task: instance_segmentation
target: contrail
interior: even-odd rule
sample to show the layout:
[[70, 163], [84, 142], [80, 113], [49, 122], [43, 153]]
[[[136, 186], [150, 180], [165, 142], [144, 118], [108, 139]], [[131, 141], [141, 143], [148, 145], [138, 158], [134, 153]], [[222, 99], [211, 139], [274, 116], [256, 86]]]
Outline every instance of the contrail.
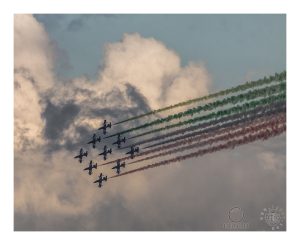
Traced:
[[263, 114], [268, 112], [269, 111], [277, 110], [277, 108], [285, 107], [286, 103], [285, 101], [280, 101], [278, 102], [257, 107], [248, 111], [243, 112], [223, 117], [193, 126], [191, 126], [168, 133], [161, 135], [149, 138], [121, 148], [122, 149], [130, 148], [132, 146], [140, 145], [172, 137], [180, 134], [184, 134], [188, 132], [194, 131], [199, 129], [203, 129], [209, 127], [220, 124], [220, 123], [223, 124], [227, 122], [235, 120], [235, 119], [246, 118]]
[[[151, 147], [177, 141], [180, 140], [201, 135], [201, 137], [204, 137], [203, 134], [208, 135], [208, 133], [213, 134], [220, 134], [220, 130], [223, 129], [236, 127], [236, 128], [241, 125], [244, 126], [246, 122], [249, 124], [255, 122], [259, 120], [264, 121], [269, 117], [286, 111], [285, 108], [285, 103], [280, 103], [282, 104], [276, 103], [278, 104], [273, 104], [274, 108], [270, 107], [259, 108], [261, 110], [253, 110], [251, 114], [242, 113], [244, 115], [236, 114], [241, 118], [239, 120], [231, 121], [203, 130], [188, 134], [177, 137], [166, 141], [160, 142], [154, 145], [151, 145]], [[146, 151], [141, 152], [136, 154], [136, 157], [140, 157], [146, 155], [159, 151], [169, 148], [169, 145], [153, 149]], [[127, 160], [132, 158], [129, 156], [125, 156], [127, 157], [120, 158], [104, 163], [98, 166], [102, 166], [110, 164], [115, 163], [118, 159], [122, 161]], [[145, 149], [148, 147], [144, 148]]]
[[281, 82], [281, 83], [267, 87], [262, 88], [248, 91], [248, 92], [242, 94], [236, 95], [209, 103], [193, 108], [187, 110], [182, 112], [170, 115], [166, 117], [162, 118], [143, 124], [142, 125], [125, 130], [119, 132], [105, 137], [105, 138], [109, 138], [114, 136], [123, 134], [146, 128], [164, 123], [171, 122], [169, 121], [180, 119], [187, 116], [192, 116], [197, 113], [205, 111], [210, 111], [223, 106], [230, 104], [235, 104], [255, 99], [261, 97], [265, 97], [279, 93], [286, 90], [286, 82]]
[[273, 82], [286, 80], [286, 71], [284, 71], [279, 74], [275, 74], [274, 76], [270, 76], [269, 78], [260, 79], [256, 81], [247, 82], [245, 83], [228, 89], [222, 90], [218, 92], [197, 98], [178, 103], [174, 105], [168, 106], [157, 110], [153, 110], [147, 113], [132, 117], [131, 118], [120, 121], [114, 124], [115, 125], [134, 120], [144, 117], [148, 116], [161, 112], [188, 105], [194, 103], [207, 100], [215, 97], [227, 95], [228, 94], [246, 90], [251, 88], [260, 86], [272, 83]]
[[266, 140], [272, 137], [279, 135], [284, 132], [286, 131], [286, 126], [285, 124], [279, 127], [270, 129], [266, 129], [254, 134], [247, 135], [240, 139], [230, 140], [222, 144], [216, 145], [218, 146], [210, 147], [205, 149], [201, 149], [192, 153], [184, 155], [178, 156], [174, 158], [162, 161], [152, 164], [150, 164], [140, 168], [134, 169], [133, 170], [121, 173], [121, 174], [110, 177], [111, 178], [113, 178], [118, 177], [145, 170], [173, 163], [182, 161], [191, 158], [202, 156], [206, 154], [226, 149], [234, 148], [234, 147], [253, 142], [259, 140]]
[[281, 101], [286, 99], [286, 95], [285, 93], [281, 93], [281, 94], [274, 96], [272, 96], [255, 101], [252, 101], [248, 103], [245, 103], [239, 106], [235, 106], [228, 109], [217, 111], [218, 112], [213, 112], [204, 116], [198, 117], [184, 121], [178, 123], [172, 124], [152, 130], [146, 132], [132, 137], [129, 139], [136, 138], [150, 134], [167, 130], [178, 127], [184, 126], [190, 124], [196, 123], [200, 121], [204, 121], [212, 119], [216, 119], [225, 116], [230, 115], [235, 113], [244, 112], [252, 108], [263, 105], [272, 103], [277, 101]]
[[[285, 122], [286, 118], [285, 114], [278, 117], [262, 123], [257, 121], [256, 125], [246, 125], [241, 127], [239, 126], [232, 130], [224, 129], [220, 132], [221, 136], [217, 137], [213, 135], [214, 136], [209, 137], [209, 135], [203, 136], [199, 136], [195, 138], [191, 138], [169, 145], [169, 147], [162, 147], [156, 151], [161, 151], [166, 149], [170, 151], [166, 151], [144, 158], [128, 163], [129, 164], [146, 161], [146, 160], [150, 160], [155, 158], [164, 156], [188, 150], [195, 148], [198, 148], [207, 144], [212, 144], [219, 141], [225, 141], [234, 138], [239, 137], [246, 134], [253, 133], [268, 127], [275, 127]], [[206, 138], [211, 138], [204, 141], [199, 142], [200, 140]], [[199, 141], [194, 144], [190, 144], [195, 141]], [[169, 149], [175, 147], [179, 147], [174, 149], [170, 150]], [[226, 134], [222, 135], [223, 132], [226, 132]], [[183, 147], [182, 145], [188, 145]], [[215, 134], [218, 135], [220, 134]]]

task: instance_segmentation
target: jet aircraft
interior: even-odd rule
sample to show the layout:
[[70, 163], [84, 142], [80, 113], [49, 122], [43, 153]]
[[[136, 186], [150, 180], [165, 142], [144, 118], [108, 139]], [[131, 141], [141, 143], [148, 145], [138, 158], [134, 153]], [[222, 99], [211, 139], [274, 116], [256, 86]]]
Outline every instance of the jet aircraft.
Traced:
[[121, 146], [122, 141], [124, 144], [126, 140], [125, 136], [122, 140], [120, 134], [118, 134], [118, 138], [116, 142], [112, 143], [115, 144], [117, 144], [119, 149]]
[[93, 139], [86, 144], [92, 144], [93, 148], [95, 148], [97, 142], [99, 142], [100, 144], [101, 139], [100, 135], [98, 138], [96, 134], [93, 134], [92, 138]]
[[111, 122], [107, 124], [106, 121], [107, 120], [104, 120], [103, 125], [102, 127], [98, 128], [98, 130], [103, 130], [103, 133], [105, 136], [107, 128], [111, 128]]
[[84, 152], [82, 148], [81, 148], [79, 153], [80, 154], [74, 157], [75, 158], [79, 158], [79, 162], [82, 163], [82, 159], [85, 155], [86, 158], [88, 155], [88, 151]]
[[135, 158], [134, 157], [134, 153], [136, 153], [134, 152], [139, 153], [139, 147], [134, 148], [134, 146], [131, 146], [131, 147], [130, 151], [125, 154], [130, 154], [131, 159]]
[[101, 173], [98, 178], [99, 179], [93, 182], [94, 183], [98, 183], [98, 187], [101, 188], [102, 187], [102, 183], [103, 181], [107, 181], [107, 176], [103, 176], [103, 174]]
[[107, 155], [110, 154], [112, 154], [112, 149], [110, 148], [109, 150], [106, 145], [105, 145], [103, 149], [103, 152], [98, 155], [103, 155], [104, 160], [108, 159], [107, 158]]
[[87, 170], [89, 170], [88, 174], [89, 173], [90, 176], [92, 174], [92, 170], [93, 168], [97, 169], [97, 164], [96, 162], [93, 166], [93, 164], [92, 160], [91, 160], [88, 167], [84, 169], [84, 171]]
[[121, 161], [119, 158], [116, 163], [117, 163], [116, 166], [115, 166], [111, 169], [116, 169], [117, 174], [120, 174], [120, 171], [121, 167], [125, 168], [125, 163], [124, 161], [121, 165]]

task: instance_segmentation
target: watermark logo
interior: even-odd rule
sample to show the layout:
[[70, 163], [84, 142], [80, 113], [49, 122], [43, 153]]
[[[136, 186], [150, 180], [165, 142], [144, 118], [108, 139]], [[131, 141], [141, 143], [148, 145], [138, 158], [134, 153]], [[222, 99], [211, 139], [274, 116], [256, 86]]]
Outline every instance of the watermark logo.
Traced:
[[279, 230], [283, 227], [284, 219], [284, 213], [282, 209], [281, 208], [272, 206], [271, 208], [264, 208], [262, 212], [260, 214], [260, 220], [266, 222], [267, 225], [271, 227], [272, 230]]
[[223, 224], [223, 228], [227, 230], [245, 230], [249, 229], [249, 223], [244, 221], [245, 217], [244, 212], [240, 207], [236, 206], [234, 207], [232, 207], [228, 212], [228, 214], [229, 222]]

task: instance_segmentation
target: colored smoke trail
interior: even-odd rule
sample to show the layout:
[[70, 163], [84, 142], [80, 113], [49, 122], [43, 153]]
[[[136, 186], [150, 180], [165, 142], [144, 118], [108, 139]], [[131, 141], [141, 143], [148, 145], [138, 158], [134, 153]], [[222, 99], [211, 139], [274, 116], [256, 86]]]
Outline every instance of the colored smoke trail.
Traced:
[[272, 137], [279, 135], [284, 132], [286, 131], [286, 126], [285, 124], [281, 126], [276, 128], [268, 129], [263, 130], [254, 134], [245, 135], [244, 137], [240, 139], [230, 140], [222, 144], [216, 145], [218, 146], [210, 147], [205, 149], [201, 149], [195, 152], [189, 154], [178, 156], [177, 157], [166, 160], [161, 161], [156, 163], [147, 165], [143, 167], [135, 169], [111, 177], [109, 178], [114, 178], [119, 177], [141, 171], [173, 163], [182, 161], [188, 159], [197, 157], [202, 156], [206, 154], [213, 153], [222, 150], [227, 149], [234, 148], [241, 145], [250, 143], [259, 140], [266, 140]]
[[246, 90], [251, 88], [269, 84], [276, 81], [281, 81], [286, 80], [286, 71], [284, 71], [279, 74], [276, 73], [274, 76], [270, 76], [269, 78], [260, 79], [256, 81], [247, 82], [245, 83], [228, 89], [222, 90], [218, 92], [194, 99], [189, 100], [182, 102], [156, 110], [151, 111], [147, 113], [132, 117], [128, 119], [120, 121], [114, 124], [115, 125], [134, 120], [138, 119], [155, 114], [161, 112], [188, 105], [194, 103], [207, 100], [215, 97], [227, 95], [228, 94]]
[[141, 137], [146, 135], [155, 133], [183, 126], [190, 124], [196, 123], [200, 121], [204, 121], [212, 119], [216, 119], [225, 116], [241, 112], [245, 112], [249, 110], [258, 106], [264, 105], [276, 102], [277, 101], [281, 101], [286, 99], [286, 95], [285, 93], [281, 93], [281, 94], [275, 96], [271, 96], [267, 98], [264, 98], [260, 100], [254, 101], [237, 106], [232, 107], [228, 109], [222, 110], [215, 112], [213, 112], [204, 116], [198, 117], [184, 121], [174, 124], [172, 124], [152, 130], [143, 133], [132, 137], [129, 139]]
[[140, 145], [172, 137], [177, 135], [182, 134], [200, 129], [208, 128], [207, 130], [211, 130], [207, 127], [209, 127], [220, 124], [231, 122], [236, 119], [240, 119], [249, 118], [259, 115], [270, 113], [279, 109], [286, 106], [286, 102], [285, 101], [281, 101], [276, 103], [268, 104], [263, 106], [259, 106], [255, 108], [245, 112], [238, 113], [231, 115], [223, 117], [193, 126], [191, 126], [168, 133], [161, 135], [137, 142], [131, 145], [125, 146], [120, 149], [124, 149], [129, 148], [132, 146]]
[[238, 120], [232, 121], [227, 122], [219, 125], [202, 130], [179, 136], [168, 140], [158, 142], [158, 143], [150, 145], [144, 148], [145, 149], [166, 144], [172, 142], [192, 137], [196, 137], [198, 135], [206, 134], [210, 133], [210, 134], [221, 129], [223, 129], [240, 125], [246, 122], [252, 122], [259, 119], [264, 121], [264, 117], [266, 117], [286, 111], [285, 106], [282, 108], [275, 108], [272, 110], [262, 113], [258, 114], [258, 113], [251, 116], [245, 117]]
[[248, 92], [226, 98], [219, 100], [203, 105], [193, 108], [191, 108], [185, 111], [167, 116], [167, 117], [162, 118], [143, 124], [142, 125], [125, 130], [116, 133], [108, 136], [105, 138], [109, 138], [121, 134], [123, 134], [146, 128], [164, 123], [172, 122], [170, 121], [175, 120], [183, 118], [181, 117], [192, 116], [198, 113], [206, 111], [210, 111], [215, 109], [219, 107], [222, 107], [229, 104], [235, 104], [240, 103], [246, 101], [250, 101], [257, 98], [270, 96], [286, 90], [286, 82], [281, 82], [278, 84], [267, 87], [262, 88], [248, 91]]
[[[221, 132], [216, 134], [217, 135], [225, 133], [224, 135], [219, 136], [211, 135], [213, 136], [207, 135], [201, 136], [193, 138], [189, 138], [179, 142], [177, 142], [166, 147], [162, 147], [156, 151], [169, 150], [144, 158], [128, 163], [129, 164], [146, 161], [146, 160], [150, 160], [155, 158], [164, 156], [200, 147], [208, 144], [210, 145], [219, 141], [225, 141], [234, 138], [239, 137], [246, 134], [251, 134], [268, 127], [274, 128], [281, 124], [285, 122], [286, 118], [285, 114], [284, 114], [270, 120], [266, 122], [261, 123], [261, 119], [253, 125], [252, 124], [243, 126], [233, 127], [232, 130], [226, 129], [221, 130]], [[201, 140], [206, 138], [210, 138], [210, 139], [192, 144], [192, 142]], [[178, 147], [178, 148], [170, 150], [168, 149]], [[189, 145], [183, 147], [181, 145]], [[152, 150], [154, 152], [156, 152]]]
[[[278, 104], [273, 104], [273, 108], [269, 106], [257, 109], [257, 108], [251, 112], [251, 114], [247, 113], [239, 114], [235, 115], [239, 120], [225, 122], [225, 123], [199, 131], [192, 133], [180, 136], [176, 138], [168, 139], [170, 140], [160, 142], [150, 146], [156, 146], [192, 137], [194, 138], [197, 136], [201, 135], [201, 137], [206, 137], [202, 134], [209, 135], [216, 134], [220, 134], [220, 130], [229, 130], [229, 128], [236, 128], [260, 121], [261, 122], [267, 120], [267, 118], [286, 111], [285, 108], [285, 103], [276, 103]], [[137, 153], [135, 157], [139, 157], [151, 154], [151, 153], [163, 150], [166, 148], [169, 148], [169, 144], [168, 146], [160, 147], [146, 151], [141, 152]], [[127, 157], [120, 158], [104, 163], [98, 166], [102, 166], [110, 164], [115, 163], [118, 159], [122, 161], [127, 160], [132, 158], [129, 156], [125, 156]], [[145, 149], [149, 147], [143, 148]]]

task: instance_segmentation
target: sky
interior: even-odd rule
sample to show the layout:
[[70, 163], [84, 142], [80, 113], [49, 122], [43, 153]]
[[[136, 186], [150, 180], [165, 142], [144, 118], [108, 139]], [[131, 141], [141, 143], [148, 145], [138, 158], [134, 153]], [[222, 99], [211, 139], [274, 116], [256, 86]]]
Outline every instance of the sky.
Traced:
[[[238, 205], [245, 214], [244, 220], [249, 226], [248, 230], [268, 230], [268, 226], [259, 220], [261, 211], [274, 205], [285, 209], [286, 167], [285, 134], [263, 142], [257, 142], [240, 147], [232, 151], [224, 151], [175, 164], [171, 167], [163, 167], [126, 176], [109, 182], [100, 190], [92, 184], [91, 178], [82, 171], [83, 166], [72, 158], [104, 119], [115, 121], [175, 103], [266, 76], [285, 70], [286, 62], [286, 42], [285, 15], [112, 15], [15, 15], [14, 32], [14, 80], [15, 84], [14, 107], [15, 226], [15, 230], [208, 230], [222, 230], [228, 221], [228, 211]], [[118, 129], [134, 126], [134, 123], [121, 125]], [[103, 169], [111, 174], [109, 167]], [[91, 150], [93, 158], [97, 154]]]

